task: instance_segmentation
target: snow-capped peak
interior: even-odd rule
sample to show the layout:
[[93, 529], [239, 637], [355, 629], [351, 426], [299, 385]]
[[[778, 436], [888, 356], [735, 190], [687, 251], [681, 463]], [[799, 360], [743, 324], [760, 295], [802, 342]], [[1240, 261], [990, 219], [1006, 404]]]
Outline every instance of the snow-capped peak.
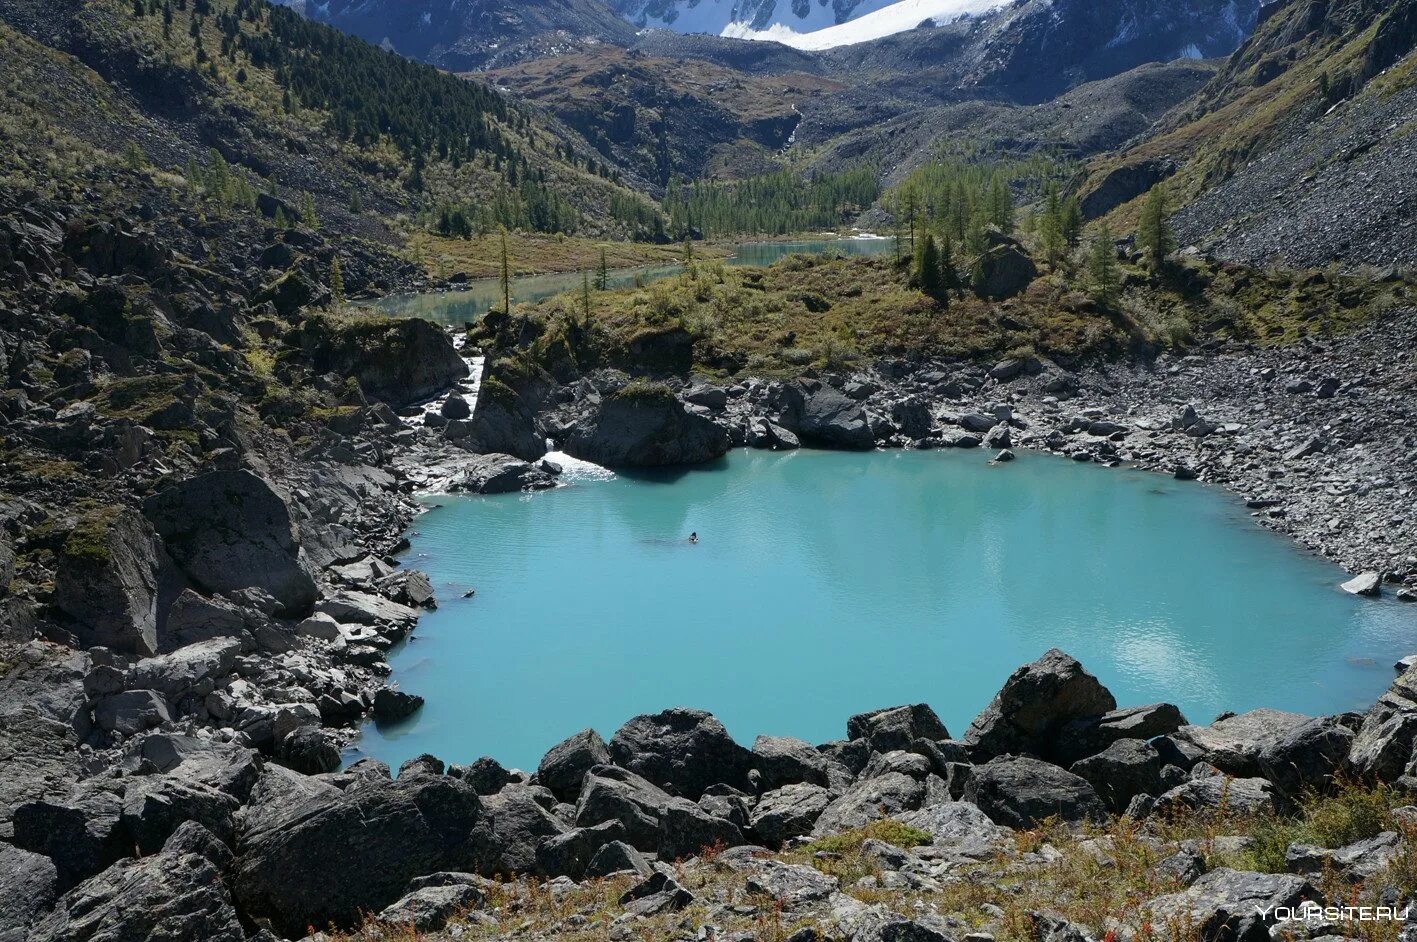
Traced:
[[721, 33], [726, 37], [777, 42], [803, 50], [819, 50], [865, 42], [914, 29], [926, 22], [941, 25], [966, 17], [983, 15], [1006, 5], [1012, 0], [899, 0], [892, 4], [844, 23], [808, 32], [799, 32], [784, 24], [776, 23], [764, 29], [754, 29], [743, 23], [731, 23]]

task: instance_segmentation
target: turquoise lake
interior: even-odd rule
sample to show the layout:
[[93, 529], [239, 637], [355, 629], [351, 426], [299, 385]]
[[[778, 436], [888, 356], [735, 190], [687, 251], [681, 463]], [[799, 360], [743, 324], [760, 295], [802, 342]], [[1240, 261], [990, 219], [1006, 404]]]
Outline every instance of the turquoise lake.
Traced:
[[530, 495], [443, 497], [417, 521], [405, 564], [428, 571], [441, 601], [409, 642], [391, 654], [394, 681], [428, 699], [420, 713], [400, 726], [367, 729], [358, 751], [395, 764], [426, 751], [454, 763], [492, 754], [506, 765], [533, 769], [547, 747], [589, 725], [608, 737], [630, 716], [681, 704], [711, 711], [746, 745], [760, 732], [819, 741], [843, 737], [847, 716], [865, 709], [928, 701], [958, 735], [1013, 669], [1057, 645], [1080, 659], [1125, 705], [1170, 700], [1194, 722], [1209, 722], [1218, 712], [1266, 706], [1317, 714], [1367, 706], [1392, 681], [1394, 660], [1417, 649], [1417, 606], [1354, 598], [1336, 588], [1343, 572], [1256, 525], [1241, 504], [1226, 493], [1153, 474], [1025, 453], [1009, 465], [991, 466], [984, 451], [734, 453], [712, 466], [684, 472], [630, 475], [567, 469], [572, 485]]

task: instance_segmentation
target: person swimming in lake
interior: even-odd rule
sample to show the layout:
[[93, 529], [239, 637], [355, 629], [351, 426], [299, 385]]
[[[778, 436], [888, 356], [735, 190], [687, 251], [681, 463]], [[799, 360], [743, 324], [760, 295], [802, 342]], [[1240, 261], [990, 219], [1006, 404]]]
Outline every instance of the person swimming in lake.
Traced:
[[697, 532], [692, 532], [688, 538], [688, 542], [691, 544], [696, 544], [699, 540]]

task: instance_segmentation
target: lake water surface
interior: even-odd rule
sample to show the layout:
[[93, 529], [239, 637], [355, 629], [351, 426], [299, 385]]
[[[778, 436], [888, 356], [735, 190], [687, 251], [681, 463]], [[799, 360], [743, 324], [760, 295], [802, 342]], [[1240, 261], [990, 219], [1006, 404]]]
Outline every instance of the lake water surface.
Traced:
[[[380, 300], [375, 306], [391, 315], [420, 317], [447, 326], [460, 326], [475, 319], [502, 302], [500, 281], [494, 278], [471, 281], [465, 290], [392, 296]], [[722, 261], [729, 266], [766, 266], [788, 255], [834, 253], [845, 255], [875, 255], [894, 251], [894, 239], [874, 237], [757, 242], [743, 243], [734, 247], [733, 254]], [[565, 293], [583, 290], [583, 272], [572, 272], [521, 277], [512, 280], [511, 289], [513, 304], [534, 302]], [[682, 265], [668, 264], [610, 271], [609, 286], [615, 288], [631, 285], [637, 280], [647, 283], [681, 272]]]
[[681, 704], [710, 710], [746, 745], [760, 732], [820, 741], [842, 737], [849, 714], [915, 700], [929, 702], [958, 735], [1015, 668], [1056, 645], [1076, 656], [1128, 705], [1169, 699], [1200, 723], [1220, 712], [1266, 706], [1315, 713], [1365, 707], [1391, 682], [1393, 660], [1417, 649], [1417, 606], [1354, 598], [1335, 588], [1343, 573], [1253, 523], [1241, 505], [1225, 493], [1135, 470], [1110, 470], [1035, 453], [998, 467], [977, 451], [735, 453], [709, 467], [680, 473], [635, 475], [569, 470], [574, 485], [531, 495], [444, 498], [418, 521], [405, 562], [431, 574], [441, 607], [423, 618], [414, 640], [391, 655], [395, 681], [428, 699], [422, 711], [404, 725], [367, 729], [360, 749], [393, 764], [426, 751], [455, 763], [490, 754], [508, 765], [533, 769], [546, 747], [589, 725], [608, 737], [629, 716]]

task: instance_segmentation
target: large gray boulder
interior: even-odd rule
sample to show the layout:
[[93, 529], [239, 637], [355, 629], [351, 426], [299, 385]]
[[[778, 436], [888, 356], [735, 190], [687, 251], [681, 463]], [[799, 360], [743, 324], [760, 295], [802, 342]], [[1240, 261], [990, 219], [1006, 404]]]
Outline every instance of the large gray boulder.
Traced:
[[1101, 752], [1113, 743], [1123, 740], [1146, 740], [1173, 733], [1188, 722], [1177, 706], [1165, 702], [1141, 706], [1117, 709], [1098, 716], [1074, 720], [1064, 725], [1057, 733], [1049, 749], [1049, 758], [1062, 764], [1069, 764]]
[[752, 751], [753, 766], [757, 772], [759, 788], [765, 792], [798, 783], [810, 783], [823, 786], [828, 784], [827, 758], [812, 745], [800, 739], [759, 735], [756, 739]]
[[568, 738], [550, 749], [541, 760], [536, 773], [537, 782], [550, 790], [563, 801], [574, 802], [579, 795], [585, 775], [595, 766], [609, 764], [611, 760], [609, 751], [604, 741], [596, 731], [588, 728]]
[[111, 514], [100, 512], [82, 518], [63, 543], [57, 555], [53, 597], [55, 606], [71, 618], [74, 630], [83, 647], [102, 646], [142, 656], [157, 653], [160, 583], [164, 567], [171, 568], [153, 527], [143, 517], [130, 511], [119, 511]]
[[661, 815], [673, 797], [637, 774], [617, 766], [595, 766], [585, 774], [576, 809], [576, 825], [581, 828], [588, 828], [611, 821], [619, 822], [622, 831], [612, 839], [623, 839], [639, 850], [654, 851], [659, 840]]
[[741, 830], [731, 821], [711, 815], [697, 805], [684, 799], [675, 799], [666, 806], [660, 817], [660, 833], [657, 850], [660, 860], [671, 861], [698, 856], [707, 849], [720, 850], [745, 844]]
[[93, 712], [94, 724], [102, 730], [129, 736], [167, 725], [172, 721], [166, 698], [156, 690], [134, 689], [106, 695], [98, 698], [95, 702]]
[[804, 443], [830, 448], [866, 450], [874, 446], [875, 436], [863, 407], [839, 390], [815, 380], [803, 380], [781, 387], [775, 394], [772, 405], [779, 413], [778, 423], [797, 435]]
[[956, 858], [984, 859], [992, 856], [1011, 839], [1011, 833], [1005, 828], [995, 823], [975, 805], [965, 801], [952, 801], [933, 804], [899, 816], [901, 822], [931, 835], [933, 846]]
[[1281, 809], [1274, 786], [1267, 780], [1262, 778], [1234, 778], [1220, 773], [1190, 779], [1161, 794], [1156, 800], [1152, 813], [1163, 817], [1182, 813], [1272, 815]]
[[504, 874], [513, 875], [528, 873], [535, 871], [537, 848], [548, 839], [559, 836], [568, 830], [567, 826], [549, 812], [539, 797], [547, 794], [545, 790], [519, 785], [508, 785], [496, 794], [483, 797], [483, 805], [491, 817], [493, 831], [501, 848], [501, 857], [497, 869]]
[[454, 491], [482, 494], [498, 494], [555, 487], [556, 481], [554, 476], [541, 468], [514, 456], [505, 454], [483, 454], [471, 458], [460, 466], [460, 470], [449, 487]]
[[876, 777], [859, 781], [839, 797], [832, 801], [816, 821], [812, 832], [814, 836], [824, 836], [861, 826], [884, 817], [897, 817], [905, 812], [917, 810], [925, 803], [927, 792], [925, 782], [900, 772], [889, 772]]
[[243, 811], [237, 838], [237, 858], [232, 879], [233, 892], [244, 912], [255, 918], [268, 918], [281, 932], [302, 936], [308, 926], [353, 925], [363, 913], [379, 911], [401, 898], [410, 879], [438, 871], [490, 872], [496, 868], [501, 853], [478, 796], [468, 784], [444, 775], [410, 775], [391, 781], [376, 777], [362, 778], [343, 791], [270, 765], [265, 771], [250, 806]]
[[1262, 775], [1282, 791], [1295, 798], [1309, 790], [1320, 791], [1327, 789], [1342, 772], [1355, 739], [1355, 733], [1338, 717], [1317, 717], [1293, 728], [1279, 740], [1267, 744], [1260, 752], [1258, 762]]
[[58, 794], [23, 803], [15, 808], [13, 815], [13, 844], [25, 850], [42, 854], [51, 859], [57, 871], [60, 889], [65, 890], [98, 873], [132, 851], [132, 846], [122, 822], [122, 786], [109, 782], [90, 780], [72, 786], [66, 794]]
[[1048, 818], [1055, 817], [1068, 822], [1103, 821], [1107, 810], [1091, 784], [1081, 777], [1056, 766], [1033, 758], [1005, 756], [976, 767], [964, 791], [964, 800], [976, 804], [992, 821], [1017, 830], [1029, 828]]
[[963, 738], [985, 756], [1013, 753], [1046, 754], [1056, 732], [1071, 721], [1106, 714], [1116, 709], [1116, 702], [1111, 693], [1074, 658], [1054, 647], [1037, 660], [1014, 671], [990, 704], [971, 724]]
[[219, 597], [208, 598], [190, 589], [185, 589], [172, 603], [168, 610], [165, 622], [158, 636], [160, 651], [169, 652], [194, 644], [218, 638], [238, 638], [245, 634], [252, 634], [269, 623], [269, 619], [258, 611], [240, 606]]
[[971, 271], [972, 290], [983, 299], [997, 301], [1013, 297], [1023, 292], [1038, 276], [1039, 272], [1032, 259], [1018, 245], [995, 245], [984, 252], [977, 258]]
[[1186, 890], [1154, 899], [1144, 905], [1144, 909], [1155, 925], [1187, 925], [1194, 936], [1204, 942], [1268, 942], [1275, 921], [1274, 908], [1279, 907], [1295, 907], [1305, 901], [1319, 902], [1321, 898], [1316, 888], [1305, 879], [1294, 875], [1265, 874], [1220, 868], [1201, 877]]
[[1348, 761], [1352, 771], [1359, 776], [1390, 782], [1401, 776], [1413, 754], [1413, 744], [1417, 734], [1417, 668], [1408, 668], [1399, 675], [1363, 717], [1350, 750]]
[[420, 318], [399, 318], [368, 316], [352, 319], [314, 317], [303, 319], [297, 336], [298, 342], [318, 374], [331, 373], [355, 378], [366, 395], [398, 408], [432, 397], [468, 375], [468, 367], [456, 350], [448, 334], [435, 324]]
[[816, 823], [831, 802], [830, 793], [822, 786], [806, 783], [786, 785], [762, 795], [752, 811], [749, 824], [751, 835], [766, 846], [777, 848], [793, 838], [808, 836]]
[[0, 940], [22, 940], [28, 927], [53, 908], [58, 896], [58, 874], [52, 861], [44, 855], [27, 851], [0, 841]]
[[1087, 780], [1094, 788], [1110, 810], [1116, 813], [1124, 812], [1134, 797], [1141, 794], [1155, 795], [1161, 791], [1162, 760], [1156, 748], [1143, 740], [1126, 739], [1115, 742], [1100, 753], [1074, 763], [1070, 768], [1070, 772]]
[[508, 454], [529, 462], [538, 460], [547, 454], [546, 435], [537, 429], [536, 414], [553, 384], [552, 378], [519, 362], [502, 359], [491, 361], [486, 365], [481, 387], [470, 419], [466, 424], [466, 435], [456, 439], [459, 445], [475, 452]]
[[125, 686], [158, 691], [172, 701], [190, 691], [204, 681], [221, 679], [233, 672], [237, 656], [242, 652], [242, 642], [236, 638], [215, 638], [185, 647], [171, 653], [139, 661], [126, 673]]
[[62, 896], [55, 910], [36, 924], [28, 937], [29, 942], [75, 942], [81, 940], [124, 942], [199, 940], [206, 942], [244, 942], [246, 936], [223, 878], [230, 865], [230, 851], [199, 824], [188, 821], [175, 832], [157, 855], [120, 861]]
[[615, 763], [680, 796], [697, 800], [709, 786], [722, 783], [744, 791], [751, 790], [747, 775], [753, 763], [752, 754], [733, 740], [721, 722], [705, 711], [683, 708], [674, 708], [655, 714], [640, 715], [626, 722], [609, 742], [609, 753]]
[[725, 429], [707, 417], [691, 412], [664, 386], [635, 382], [604, 398], [595, 413], [572, 429], [564, 444], [564, 450], [573, 456], [609, 467], [641, 467], [698, 464], [723, 456], [730, 447], [729, 435]]
[[318, 597], [313, 570], [300, 545], [299, 534], [285, 501], [266, 481], [247, 470], [209, 472], [178, 483], [147, 499], [143, 511], [165, 542], [169, 553], [195, 583], [211, 594], [258, 588], [275, 598], [290, 613], [308, 608]]
[[574, 828], [541, 843], [536, 849], [536, 867], [539, 874], [546, 877], [567, 876], [576, 881], [584, 879], [591, 864], [602, 849], [613, 844], [625, 844], [626, 830], [618, 820], [610, 819], [597, 824]]
[[873, 752], [888, 752], [894, 750], [909, 750], [917, 739], [938, 740], [950, 739], [949, 732], [932, 709], [924, 703], [893, 707], [855, 715], [848, 719], [847, 730], [849, 740], [867, 740]]
[[1170, 735], [1173, 740], [1200, 753], [1206, 762], [1231, 775], [1242, 777], [1255, 777], [1262, 774], [1261, 754], [1267, 749], [1274, 747], [1299, 727], [1309, 722], [1310, 716], [1263, 708], [1218, 720], [1207, 726], [1186, 725]]

